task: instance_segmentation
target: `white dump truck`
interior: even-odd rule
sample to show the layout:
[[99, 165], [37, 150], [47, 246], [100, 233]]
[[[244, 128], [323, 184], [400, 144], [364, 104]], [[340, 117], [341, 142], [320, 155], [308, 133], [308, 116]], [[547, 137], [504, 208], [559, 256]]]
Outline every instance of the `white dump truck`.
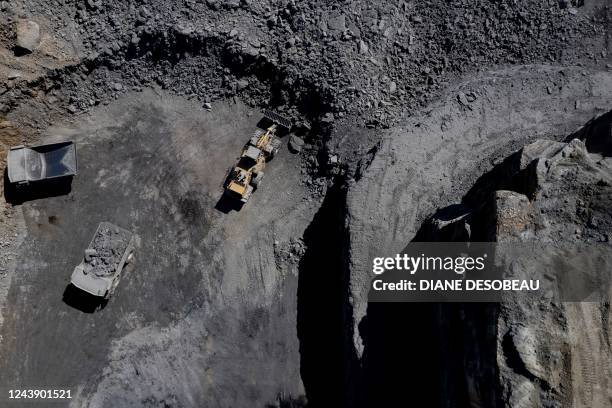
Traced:
[[98, 226], [91, 242], [85, 251], [83, 260], [75, 268], [71, 277], [72, 285], [92, 295], [108, 300], [114, 292], [120, 280], [124, 267], [133, 259], [134, 241], [134, 235], [129, 231], [108, 222], [102, 222]]
[[77, 170], [77, 164], [76, 147], [73, 141], [62, 142], [29, 147], [25, 146], [19, 146], [11, 147], [8, 153], [7, 163], [8, 180], [16, 185], [26, 185], [30, 183], [76, 176]]

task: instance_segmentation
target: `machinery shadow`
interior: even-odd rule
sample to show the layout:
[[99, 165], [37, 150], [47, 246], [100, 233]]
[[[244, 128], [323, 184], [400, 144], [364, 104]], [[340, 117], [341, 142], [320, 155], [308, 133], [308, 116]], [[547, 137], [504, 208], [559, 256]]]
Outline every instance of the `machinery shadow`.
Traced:
[[17, 57], [21, 57], [27, 55], [31, 53], [32, 52], [28, 50], [19, 46], [16, 46], [12, 48], [14, 55]]
[[4, 197], [6, 202], [12, 205], [19, 205], [25, 202], [40, 199], [65, 195], [70, 194], [72, 187], [72, 181], [73, 177], [64, 177], [56, 179], [36, 182], [23, 186], [17, 186], [9, 181], [7, 168], [4, 171]]
[[226, 214], [230, 213], [232, 211], [240, 211], [244, 205], [241, 201], [228, 197], [224, 194], [222, 194], [215, 206], [216, 210]]
[[85, 313], [91, 314], [104, 308], [109, 300], [94, 296], [81, 290], [71, 283], [66, 286], [62, 299], [65, 304], [82, 312]]

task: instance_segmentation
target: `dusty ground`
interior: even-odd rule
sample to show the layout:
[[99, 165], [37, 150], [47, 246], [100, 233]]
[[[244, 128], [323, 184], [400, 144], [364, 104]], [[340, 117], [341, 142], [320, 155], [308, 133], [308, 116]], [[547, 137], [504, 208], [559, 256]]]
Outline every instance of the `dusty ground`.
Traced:
[[[0, 206], [0, 240], [0, 309], [1, 311], [6, 300], [6, 296], [10, 283], [10, 277], [14, 271], [18, 248], [22, 241], [25, 234], [24, 224], [22, 218], [17, 216], [15, 211], [10, 204], [3, 200]], [[0, 169], [4, 175], [6, 164], [6, 158], [10, 147], [25, 144], [28, 140], [30, 135], [23, 134], [15, 125], [9, 121], [3, 120], [0, 123]], [[3, 176], [3, 182], [0, 189], [4, 197], [5, 182]], [[3, 319], [3, 313], [0, 311], [0, 325], [2, 325]], [[0, 338], [0, 343], [2, 343], [2, 338]]]
[[[264, 183], [242, 211], [225, 213], [216, 209], [224, 174], [261, 117], [260, 113], [235, 102], [217, 103], [209, 113], [184, 100], [152, 92], [125, 96], [111, 107], [80, 118], [73, 126], [51, 128], [47, 140], [73, 138], [78, 146], [79, 172], [68, 195], [27, 202], [21, 208], [28, 231], [5, 307], [0, 383], [16, 385], [70, 387], [78, 394], [72, 406], [126, 406], [155, 405], [163, 401], [184, 406], [204, 405], [214, 400], [216, 406], [264, 405], [282, 395], [302, 394], [294, 320], [296, 312], [295, 296], [297, 281], [295, 268], [279, 269], [274, 261], [275, 241], [279, 247], [301, 235], [314, 210], [298, 180], [297, 164], [285, 149], [270, 163]], [[61, 298], [71, 274], [99, 221], [109, 221], [134, 231], [138, 236], [136, 258], [111, 302], [98, 314], [85, 313], [86, 302], [78, 300], [69, 305]], [[243, 392], [235, 395], [227, 390], [241, 383]]]

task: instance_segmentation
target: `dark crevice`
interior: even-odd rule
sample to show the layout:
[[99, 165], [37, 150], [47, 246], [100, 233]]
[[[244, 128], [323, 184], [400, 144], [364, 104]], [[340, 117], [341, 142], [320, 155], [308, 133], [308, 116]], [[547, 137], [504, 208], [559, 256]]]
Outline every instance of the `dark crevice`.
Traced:
[[301, 374], [310, 407], [338, 407], [353, 406], [352, 398], [354, 379], [350, 376], [357, 372], [357, 360], [352, 341], [352, 315], [348, 300], [348, 270], [346, 262], [347, 232], [344, 227], [346, 188], [342, 179], [338, 179], [329, 189], [319, 210], [304, 234], [304, 240], [306, 251], [299, 265], [298, 308], [298, 317], [297, 326], [300, 345]]
[[611, 110], [591, 120], [580, 129], [566, 138], [564, 142], [568, 143], [575, 139], [580, 139], [584, 141], [588, 151], [591, 153], [597, 153], [607, 157], [612, 156], [612, 110]]
[[496, 323], [499, 310], [497, 304], [479, 303], [369, 303], [366, 316], [360, 324], [360, 333], [364, 343], [362, 390], [362, 407], [388, 406], [461, 408], [471, 407], [475, 397], [483, 402], [482, 406], [498, 407], [497, 368]]
[[[473, 406], [474, 401], [479, 401], [483, 407], [501, 407], [501, 388], [498, 382], [497, 351], [497, 321], [499, 314], [499, 305], [494, 303], [369, 303], [366, 316], [360, 324], [360, 332], [365, 345], [363, 357], [363, 373], [364, 407], [379, 406], [400, 406], [460, 408]], [[495, 191], [500, 185], [528, 190], [529, 186], [522, 186], [522, 179], [512, 179], [518, 172], [520, 156], [514, 154], [492, 171], [482, 176], [459, 203], [438, 210], [423, 223], [412, 242], [480, 242], [495, 239], [491, 232], [491, 209], [487, 204]]]
[[364, 343], [363, 366], [360, 407], [389, 407], [410, 406], [419, 407], [423, 406], [432, 407], [438, 406], [441, 388], [439, 378], [442, 363], [439, 352], [442, 340], [440, 336], [439, 317], [441, 308], [439, 304], [379, 303], [369, 303], [367, 310], [367, 314], [359, 325], [360, 333]]

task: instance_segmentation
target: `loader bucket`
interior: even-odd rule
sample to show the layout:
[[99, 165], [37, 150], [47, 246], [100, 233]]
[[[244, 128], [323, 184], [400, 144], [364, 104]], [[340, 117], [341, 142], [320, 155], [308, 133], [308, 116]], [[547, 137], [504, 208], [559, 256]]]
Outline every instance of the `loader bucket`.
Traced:
[[268, 110], [264, 110], [264, 117], [288, 130], [291, 128], [291, 121], [285, 117], [275, 112]]

